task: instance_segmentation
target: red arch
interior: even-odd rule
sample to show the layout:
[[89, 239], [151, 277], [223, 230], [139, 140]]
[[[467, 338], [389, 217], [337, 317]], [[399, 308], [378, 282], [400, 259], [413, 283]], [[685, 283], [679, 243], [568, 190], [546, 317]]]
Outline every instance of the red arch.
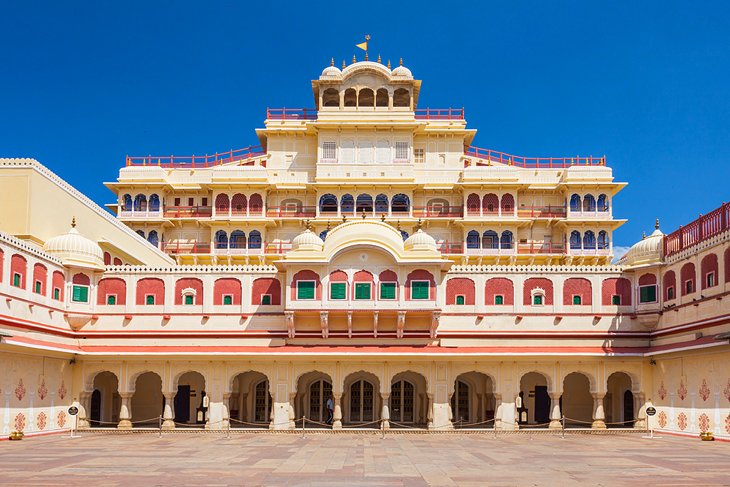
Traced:
[[106, 266], [111, 265], [112, 261], [112, 257], [110, 253], [108, 252], [104, 252], [104, 258], [103, 256], [104, 263]]
[[669, 301], [668, 291], [669, 287], [674, 288], [674, 297], [671, 299], [676, 299], [677, 295], [678, 295], [676, 285], [676, 276], [674, 271], [670, 270], [664, 274], [663, 279], [663, 291], [665, 299]]
[[480, 199], [479, 195], [475, 193], [471, 193], [467, 198], [467, 215], [480, 215]]
[[230, 208], [230, 203], [228, 195], [224, 193], [216, 195], [215, 204], [216, 212], [228, 212]]
[[113, 265], [117, 266], [121, 266], [123, 264], [122, 260], [116, 257], [113, 260]]
[[90, 278], [88, 275], [81, 273], [76, 273], [72, 278], [72, 283], [74, 284], [81, 285], [90, 286]]
[[32, 289], [35, 293], [36, 287], [36, 281], [41, 283], [39, 294], [46, 296], [46, 289], [47, 285], [46, 283], [48, 270], [43, 264], [37, 263], [34, 265], [33, 276], [33, 280]]
[[[219, 278], [214, 283], [214, 305], [223, 305], [224, 297], [226, 295], [231, 295], [233, 305], [241, 305], [242, 297], [242, 288], [241, 283], [238, 279], [232, 278]], [[202, 304], [202, 298], [201, 296], [200, 304]]]
[[346, 282], [348, 279], [346, 272], [339, 270], [337, 270], [330, 273], [329, 278], [330, 282]]
[[116, 305], [126, 305], [126, 283], [123, 279], [117, 278], [104, 278], [99, 281], [97, 292], [97, 305], [107, 305], [107, 295], [116, 295]]
[[290, 284], [291, 288], [291, 299], [296, 301], [296, 281], [302, 280], [315, 281], [315, 300], [321, 300], [322, 298], [321, 282], [319, 276], [316, 272], [309, 270], [301, 270], [294, 275]]
[[501, 209], [502, 213], [510, 213], [514, 212], [515, 205], [514, 202], [514, 198], [512, 194], [504, 194], [501, 199]]
[[581, 305], [592, 305], [592, 286], [590, 280], [583, 278], [569, 278], [564, 282], [563, 291], [563, 305], [573, 305], [573, 296], [577, 295], [581, 297]]
[[530, 278], [525, 281], [523, 288], [523, 304], [527, 306], [532, 305], [532, 291], [537, 288], [544, 290], [545, 296], [544, 305], [554, 305], [553, 288], [553, 284], [551, 280], [546, 278]]
[[714, 283], [712, 287], [718, 284], [719, 280], [718, 269], [718, 258], [716, 254], [712, 253], [703, 257], [700, 264], [701, 269], [702, 289], [705, 289], [709, 287], [707, 277], [708, 273], [714, 272]]
[[[65, 276], [59, 271], [54, 271], [52, 275], [52, 287], [54, 291], [55, 289], [59, 289], [59, 296], [58, 300], [63, 302], [64, 298]], [[53, 296], [53, 291], [51, 295]]]
[[146, 295], [153, 295], [154, 299], [155, 305], [163, 305], [165, 300], [165, 285], [163, 280], [156, 278], [143, 278], [136, 282], [136, 305], [142, 305], [146, 304]]
[[429, 300], [434, 300], [436, 296], [435, 281], [434, 277], [431, 273], [427, 271], [422, 269], [418, 269], [411, 272], [407, 277], [405, 285], [405, 300], [410, 302], [411, 298], [411, 281], [429, 281]]
[[692, 294], [697, 290], [696, 283], [696, 272], [694, 264], [690, 262], [683, 265], [680, 271], [680, 284], [682, 292], [682, 296], [689, 294], [691, 294], [687, 292], [687, 281], [692, 281]]
[[281, 282], [276, 278], [258, 278], [253, 281], [252, 288], [252, 296], [251, 300], [253, 305], [261, 305], [261, 296], [265, 294], [271, 295], [271, 305], [281, 305]]
[[724, 258], [723, 256], [724, 264], [724, 275], [725, 273], [724, 280], [726, 282], [730, 282], [730, 247], [728, 247], [724, 252]]
[[249, 209], [251, 214], [260, 214], [263, 210], [263, 201], [261, 195], [257, 193], [255, 193], [250, 196], [249, 201]]
[[632, 297], [631, 282], [626, 278], [608, 278], [603, 281], [602, 286], [602, 305], [607, 306], [612, 305], [612, 297], [619, 294], [621, 302], [621, 306], [627, 306], [631, 305], [631, 295]]
[[20, 275], [20, 288], [25, 289], [26, 287], [27, 261], [23, 256], [18, 254], [14, 254], [11, 258], [11, 264], [10, 268], [11, 272], [11, 277], [10, 282], [13, 283], [13, 277], [16, 273]]
[[[489, 193], [483, 196], [482, 203], [482, 210], [485, 214], [489, 213], [494, 214], [498, 213], [499, 209], [499, 199], [495, 193]], [[491, 213], [489, 209], [489, 205], [493, 206], [492, 207]]]
[[495, 296], [499, 295], [503, 296], [503, 305], [514, 305], [514, 283], [509, 279], [500, 277], [488, 279], [486, 282], [485, 289], [485, 305], [495, 305]]
[[464, 295], [464, 305], [475, 305], [475, 285], [473, 280], [466, 278], [452, 278], [447, 281], [446, 290], [446, 305], [456, 305], [456, 295]]
[[641, 275], [638, 282], [639, 286], [643, 286], [657, 284], [657, 278], [655, 274], [650, 273], [646, 273], [642, 275]]
[[181, 278], [176, 281], [175, 288], [175, 294], [174, 301], [176, 305], [180, 305], [184, 304], [183, 297], [183, 290], [188, 289], [193, 289], [195, 292], [195, 296], [194, 303], [197, 305], [203, 305], [203, 285], [201, 280], [196, 278]]

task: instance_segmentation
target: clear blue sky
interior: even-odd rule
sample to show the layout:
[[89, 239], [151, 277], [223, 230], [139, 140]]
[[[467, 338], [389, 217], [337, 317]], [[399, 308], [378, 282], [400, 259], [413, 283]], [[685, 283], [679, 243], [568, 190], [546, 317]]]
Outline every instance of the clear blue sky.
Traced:
[[360, 51], [353, 46], [371, 33], [371, 55], [396, 62], [399, 56], [422, 82], [420, 107], [465, 107], [469, 126], [478, 129], [475, 145], [526, 156], [606, 155], [617, 180], [631, 183], [614, 201], [614, 215], [630, 219], [614, 236], [615, 245], [631, 245], [660, 216], [665, 233], [728, 200], [730, 169], [730, 5], [726, 2], [631, 2], [414, 2], [249, 2], [5, 2], [0, 12], [0, 157], [35, 157], [102, 205], [114, 198], [100, 183], [114, 180], [126, 154], [200, 154], [257, 144], [254, 129], [262, 126], [266, 107], [312, 107], [311, 82], [334, 55], [338, 65]]

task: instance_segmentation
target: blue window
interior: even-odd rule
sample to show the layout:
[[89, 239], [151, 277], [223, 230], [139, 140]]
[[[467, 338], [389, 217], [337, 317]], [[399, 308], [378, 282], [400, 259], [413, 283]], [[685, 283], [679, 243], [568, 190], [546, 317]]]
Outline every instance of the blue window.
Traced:
[[478, 249], [479, 247], [479, 234], [480, 233], [475, 230], [473, 230], [468, 232], [466, 241], [467, 245], [467, 249]]
[[254, 230], [249, 233], [249, 237], [248, 248], [251, 249], [260, 249], [262, 245], [262, 241], [260, 231]]

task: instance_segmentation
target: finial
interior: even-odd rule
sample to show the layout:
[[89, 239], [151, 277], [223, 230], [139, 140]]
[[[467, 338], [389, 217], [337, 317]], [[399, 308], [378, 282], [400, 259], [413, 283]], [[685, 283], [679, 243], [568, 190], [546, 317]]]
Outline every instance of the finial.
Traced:
[[71, 224], [72, 228], [75, 228], [76, 226], [76, 219], [74, 215], [72, 218], [72, 220]]
[[381, 59], [380, 53], [378, 56], [377, 62], [382, 64]]
[[352, 63], [356, 63], [356, 57], [357, 56], [353, 55]]
[[342, 220], [342, 221], [344, 224], [347, 220], [347, 216], [343, 215]]
[[660, 219], [656, 218], [655, 223], [655, 229], [657, 229], [658, 230], [660, 225], [659, 220]]
[[422, 229], [422, 221], [419, 217], [419, 221], [418, 219], [417, 223], [415, 228], [417, 232], [418, 231]]
[[399, 66], [403, 66], [403, 58], [401, 57], [399, 62]]
[[331, 66], [335, 67], [333, 66], [335, 65], [334, 63], [334, 59], [332, 56], [331, 61]]
[[305, 226], [306, 230], [312, 231], [312, 226], [310, 221], [311, 220], [307, 219], [305, 221]]
[[365, 210], [363, 210], [362, 214], [362, 218], [363, 220], [366, 219], [367, 215]]
[[329, 231], [331, 227], [330, 222], [331, 221], [327, 220], [327, 225], [326, 230]]
[[397, 225], [397, 230], [400, 231], [401, 231], [400, 221], [398, 219], [396, 223]]
[[390, 69], [391, 69], [391, 62], [389, 59], [387, 63], [387, 68]]
[[646, 239], [646, 232], [642, 232], [642, 240]]
[[345, 69], [346, 67], [346, 63], [344, 59], [343, 58], [342, 65], [342, 69]]
[[368, 61], [369, 59], [368, 52], [366, 51], [365, 55], [365, 59], [363, 60]]
[[386, 216], [384, 212], [381, 216], [381, 221], [384, 222], [385, 222], [386, 218]]

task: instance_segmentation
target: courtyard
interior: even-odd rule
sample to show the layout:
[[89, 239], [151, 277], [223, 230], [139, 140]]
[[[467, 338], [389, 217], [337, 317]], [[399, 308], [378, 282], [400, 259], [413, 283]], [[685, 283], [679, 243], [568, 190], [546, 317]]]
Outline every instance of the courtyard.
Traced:
[[596, 486], [679, 485], [706, 486], [730, 485], [730, 444], [675, 437], [644, 439], [640, 434], [608, 435], [569, 434], [565, 436], [540, 434], [505, 434], [495, 437], [490, 434], [389, 434], [382, 438], [377, 434], [352, 432], [341, 434], [256, 434], [240, 433], [227, 438], [220, 434], [174, 433], [160, 437], [150, 434], [90, 434], [74, 439], [67, 435], [27, 438], [19, 442], [0, 442], [0, 485], [25, 486], [166, 486], [170, 485], [219, 486], [237, 485], [346, 486], [511, 486], [515, 485]]

